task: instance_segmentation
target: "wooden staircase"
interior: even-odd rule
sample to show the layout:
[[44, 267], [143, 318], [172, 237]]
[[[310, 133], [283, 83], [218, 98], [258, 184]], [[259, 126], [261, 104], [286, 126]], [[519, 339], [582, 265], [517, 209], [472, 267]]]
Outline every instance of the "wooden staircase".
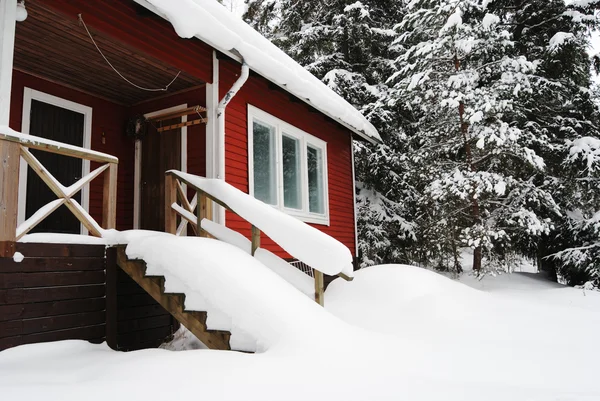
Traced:
[[117, 264], [123, 270], [164, 308], [203, 343], [210, 349], [226, 350], [230, 350], [230, 339], [231, 333], [227, 331], [213, 330], [208, 330], [206, 324], [207, 316], [207, 312], [203, 311], [191, 311], [185, 310], [185, 294], [179, 293], [165, 293], [165, 278], [162, 276], [152, 276], [146, 275], [146, 263], [142, 260], [131, 260], [127, 258], [124, 245], [117, 247]]

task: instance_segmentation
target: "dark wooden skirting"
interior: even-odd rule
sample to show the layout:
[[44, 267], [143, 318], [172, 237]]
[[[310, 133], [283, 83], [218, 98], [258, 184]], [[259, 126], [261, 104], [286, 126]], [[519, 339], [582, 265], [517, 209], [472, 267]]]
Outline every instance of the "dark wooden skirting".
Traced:
[[[111, 348], [125, 351], [156, 347], [170, 338], [179, 327], [179, 323], [132, 279], [116, 265], [116, 248], [106, 248], [102, 245], [32, 244], [21, 243], [0, 243], [0, 249], [11, 249], [10, 256], [0, 257], [0, 351], [12, 347], [25, 344], [72, 339], [82, 339], [98, 343], [106, 340]], [[12, 255], [16, 250], [26, 257], [19, 263], [14, 261]]]
[[24, 344], [71, 339], [83, 339], [95, 342], [104, 341], [106, 315], [104, 245], [80, 245], [15, 243], [13, 250], [22, 253], [25, 257], [21, 263], [15, 262], [11, 256], [0, 257], [0, 350]]
[[107, 342], [110, 347], [117, 350], [128, 351], [156, 347], [172, 337], [173, 333], [179, 328], [179, 323], [159, 304], [116, 264], [116, 248], [108, 248], [107, 253], [107, 283], [106, 287], [107, 299]]

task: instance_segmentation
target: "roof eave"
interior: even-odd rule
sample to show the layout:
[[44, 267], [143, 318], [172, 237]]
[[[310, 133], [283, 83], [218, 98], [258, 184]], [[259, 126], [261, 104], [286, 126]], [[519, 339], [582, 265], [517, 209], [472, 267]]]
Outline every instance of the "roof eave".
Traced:
[[[372, 144], [378, 144], [382, 143], [381, 139], [372, 137], [354, 127], [351, 126], [337, 117], [331, 115], [311, 103], [309, 99], [299, 98], [305, 103], [316, 109], [320, 112], [338, 123], [356, 135]], [[195, 36], [198, 39], [204, 42], [213, 48], [219, 51], [237, 62], [242, 63], [243, 59], [238, 51], [234, 49], [226, 50], [220, 48], [210, 41], [203, 37]], [[133, 0], [137, 3], [164, 19], [170, 22], [168, 18], [153, 5], [146, 0]], [[293, 95], [287, 88], [274, 82], [260, 73], [261, 72], [253, 71], [256, 73], [284, 90], [284, 91]]]

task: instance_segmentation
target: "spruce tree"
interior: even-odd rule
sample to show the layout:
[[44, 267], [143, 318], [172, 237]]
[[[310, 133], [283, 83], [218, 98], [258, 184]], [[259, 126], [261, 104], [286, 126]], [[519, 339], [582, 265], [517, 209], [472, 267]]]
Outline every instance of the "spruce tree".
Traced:
[[383, 145], [374, 146], [360, 142], [355, 142], [359, 244], [363, 265], [402, 260], [409, 261], [405, 245], [414, 239], [414, 229], [408, 218], [412, 194], [403, 173], [409, 169], [405, 155], [401, 115], [395, 107], [385, 103], [389, 89], [385, 82], [392, 72], [392, 62], [396, 55], [391, 45], [396, 33], [391, 29], [403, 17], [404, 3], [393, 0], [372, 0], [360, 1], [328, 0], [321, 2], [311, 2], [295, 0], [252, 0], [247, 2], [248, 7], [244, 19], [270, 39], [297, 61], [362, 112], [379, 131], [384, 141]]

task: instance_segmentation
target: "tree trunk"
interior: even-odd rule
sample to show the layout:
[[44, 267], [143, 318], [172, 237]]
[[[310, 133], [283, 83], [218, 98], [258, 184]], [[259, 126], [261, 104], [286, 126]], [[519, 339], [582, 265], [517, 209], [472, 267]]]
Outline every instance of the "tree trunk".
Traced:
[[[465, 120], [464, 116], [465, 110], [465, 104], [461, 101], [458, 107], [460, 124], [460, 129], [463, 139], [466, 160], [468, 169], [472, 172], [475, 171], [472, 154], [470, 139], [468, 135], [468, 124]], [[471, 195], [471, 214], [475, 225], [481, 222], [479, 204], [474, 192]], [[478, 273], [481, 269], [482, 250], [480, 245], [474, 249], [473, 258], [473, 270]], [[456, 72], [460, 71], [460, 61], [457, 55], [455, 55], [454, 63]]]

